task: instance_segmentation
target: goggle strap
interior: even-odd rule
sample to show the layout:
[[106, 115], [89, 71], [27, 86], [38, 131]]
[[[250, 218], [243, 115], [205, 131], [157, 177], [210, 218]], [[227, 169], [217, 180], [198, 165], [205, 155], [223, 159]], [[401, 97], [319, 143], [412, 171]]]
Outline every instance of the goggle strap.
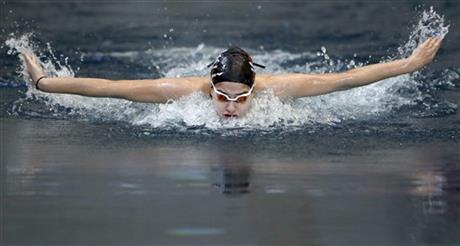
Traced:
[[216, 63], [214, 62], [213, 62], [208, 65], [207, 66], [208, 68], [212, 65]]
[[266, 66], [253, 62], [253, 65], [257, 66], [264, 69], [266, 68]]

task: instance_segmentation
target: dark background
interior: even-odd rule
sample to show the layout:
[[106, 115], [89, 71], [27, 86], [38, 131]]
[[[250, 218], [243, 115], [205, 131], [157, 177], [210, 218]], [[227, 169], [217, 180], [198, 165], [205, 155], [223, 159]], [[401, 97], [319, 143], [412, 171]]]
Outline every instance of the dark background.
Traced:
[[[449, 67], [456, 66], [459, 48], [460, 1], [373, 1], [354, 0], [350, 1], [156, 1], [1, 1], [1, 44], [10, 33], [22, 34], [33, 31], [38, 40], [51, 43], [54, 49], [72, 58], [75, 51], [120, 51], [181, 46], [196, 46], [201, 43], [212, 46], [223, 47], [230, 45], [238, 45], [245, 48], [270, 50], [279, 49], [295, 52], [309, 51], [315, 52], [322, 46], [327, 47], [329, 54], [345, 57], [355, 53], [361, 56], [373, 55], [379, 57], [394, 53], [397, 47], [407, 40], [412, 26], [419, 18], [420, 13], [432, 6], [440, 15], [445, 15], [447, 23], [451, 24], [450, 31], [440, 52], [437, 67]], [[2, 64], [6, 70], [15, 69], [9, 64], [5, 65], [5, 52], [1, 52]]]

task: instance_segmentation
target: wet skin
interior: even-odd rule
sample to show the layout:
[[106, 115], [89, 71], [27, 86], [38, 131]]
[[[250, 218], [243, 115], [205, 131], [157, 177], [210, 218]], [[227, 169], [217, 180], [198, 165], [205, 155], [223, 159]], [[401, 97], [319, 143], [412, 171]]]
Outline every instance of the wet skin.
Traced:
[[[273, 90], [274, 95], [280, 98], [297, 98], [315, 96], [366, 85], [388, 78], [417, 71], [432, 62], [441, 45], [442, 37], [431, 37], [417, 47], [409, 57], [387, 62], [363, 66], [339, 73], [314, 74], [294, 73], [258, 75], [256, 79], [256, 87], [253, 91], [261, 91], [267, 89]], [[46, 73], [35, 55], [29, 51], [22, 51], [22, 56], [33, 85], [37, 87], [40, 91], [52, 93], [63, 93], [94, 97], [106, 97], [119, 98], [138, 102], [159, 103], [165, 103], [171, 100], [175, 100], [197, 91], [209, 93], [210, 89], [208, 77], [191, 77], [127, 80], [114, 80], [94, 78], [47, 77]], [[249, 110], [253, 95], [250, 95], [247, 101], [242, 103], [231, 101], [218, 101], [215, 95], [212, 100], [216, 113], [222, 117], [243, 117]], [[217, 84], [216, 88], [231, 97], [249, 91], [249, 87], [243, 83], [225, 81]], [[211, 96], [215, 93], [211, 89]]]

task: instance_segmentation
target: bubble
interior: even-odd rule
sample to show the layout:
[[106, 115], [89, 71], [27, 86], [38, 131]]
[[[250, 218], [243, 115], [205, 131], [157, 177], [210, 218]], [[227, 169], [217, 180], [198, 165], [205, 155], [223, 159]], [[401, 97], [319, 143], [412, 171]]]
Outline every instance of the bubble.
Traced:
[[[32, 115], [61, 118], [77, 117], [84, 120], [113, 121], [122, 122], [130, 126], [142, 128], [142, 134], [148, 134], [157, 129], [174, 129], [178, 131], [190, 131], [194, 129], [204, 132], [208, 130], [231, 134], [252, 130], [293, 129], [324, 125], [333, 126], [345, 121], [364, 120], [389, 115], [401, 108], [420, 104], [427, 110], [442, 110], [451, 112], [456, 105], [427, 100], [431, 96], [419, 88], [420, 79], [429, 80], [425, 75], [403, 75], [391, 78], [366, 86], [319, 96], [302, 98], [294, 100], [280, 100], [269, 90], [259, 92], [254, 98], [251, 108], [246, 117], [239, 119], [221, 119], [216, 114], [209, 96], [198, 92], [164, 104], [152, 104], [132, 102], [120, 99], [106, 98], [94, 98], [63, 94], [51, 94], [38, 91], [28, 83], [28, 75], [22, 62], [17, 70], [23, 82], [28, 84], [29, 88], [24, 99], [19, 99], [13, 106], [12, 111], [18, 113], [28, 112]], [[176, 77], [199, 76], [209, 80], [209, 71], [206, 67], [224, 48], [208, 46], [202, 43], [193, 47], [171, 47], [138, 51], [82, 53], [80, 58], [102, 55], [128, 61], [137, 61], [143, 66], [155, 69], [161, 77]], [[251, 53], [254, 61], [267, 66], [263, 73], [279, 74], [284, 73], [316, 73], [337, 72], [362, 66], [368, 62], [364, 60], [358, 60], [356, 53], [351, 60], [341, 60], [333, 54], [326, 54], [327, 48], [321, 45], [320, 52], [303, 52], [293, 53], [277, 49], [268, 51], [260, 47], [254, 50], [242, 47]], [[421, 14], [419, 22], [414, 26], [407, 43], [401, 46], [395, 58], [401, 58], [413, 49], [419, 41], [434, 33], [444, 37], [448, 32], [448, 27], [444, 23], [444, 19], [431, 8]], [[47, 43], [45, 50], [47, 54], [41, 63], [49, 75], [60, 77], [75, 77], [67, 56], [56, 56], [51, 43]], [[14, 55], [20, 52], [27, 51], [37, 54], [41, 52], [30, 39], [31, 33], [15, 38], [14, 34], [4, 43], [9, 47], [8, 54]], [[458, 72], [451, 70], [444, 70], [440, 76], [443, 80], [430, 80], [438, 86], [447, 86], [459, 78]], [[36, 107], [27, 106], [29, 101], [41, 104], [45, 109], [36, 112]], [[256, 68], [256, 73], [262, 72]]]
[[405, 57], [411, 54], [413, 50], [430, 37], [439, 37], [443, 38], [448, 34], [450, 25], [445, 24], [444, 16], [442, 16], [435, 12], [432, 5], [429, 10], [422, 12], [418, 21], [413, 27], [408, 40], [405, 44], [398, 48], [398, 55], [401, 57]]

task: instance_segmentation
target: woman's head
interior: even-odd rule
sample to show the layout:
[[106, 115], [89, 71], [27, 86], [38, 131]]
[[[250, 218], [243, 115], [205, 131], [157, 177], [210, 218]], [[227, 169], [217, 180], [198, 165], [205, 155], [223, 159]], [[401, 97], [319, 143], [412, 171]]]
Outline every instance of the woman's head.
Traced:
[[211, 95], [216, 110], [219, 115], [223, 117], [236, 117], [243, 116], [249, 109], [250, 103], [252, 99], [252, 94], [255, 84], [255, 72], [254, 65], [264, 68], [264, 66], [252, 62], [252, 59], [248, 53], [239, 47], [231, 47], [219, 55], [215, 62], [211, 63], [208, 67], [212, 66], [210, 76], [211, 74], [211, 84], [212, 88]]

